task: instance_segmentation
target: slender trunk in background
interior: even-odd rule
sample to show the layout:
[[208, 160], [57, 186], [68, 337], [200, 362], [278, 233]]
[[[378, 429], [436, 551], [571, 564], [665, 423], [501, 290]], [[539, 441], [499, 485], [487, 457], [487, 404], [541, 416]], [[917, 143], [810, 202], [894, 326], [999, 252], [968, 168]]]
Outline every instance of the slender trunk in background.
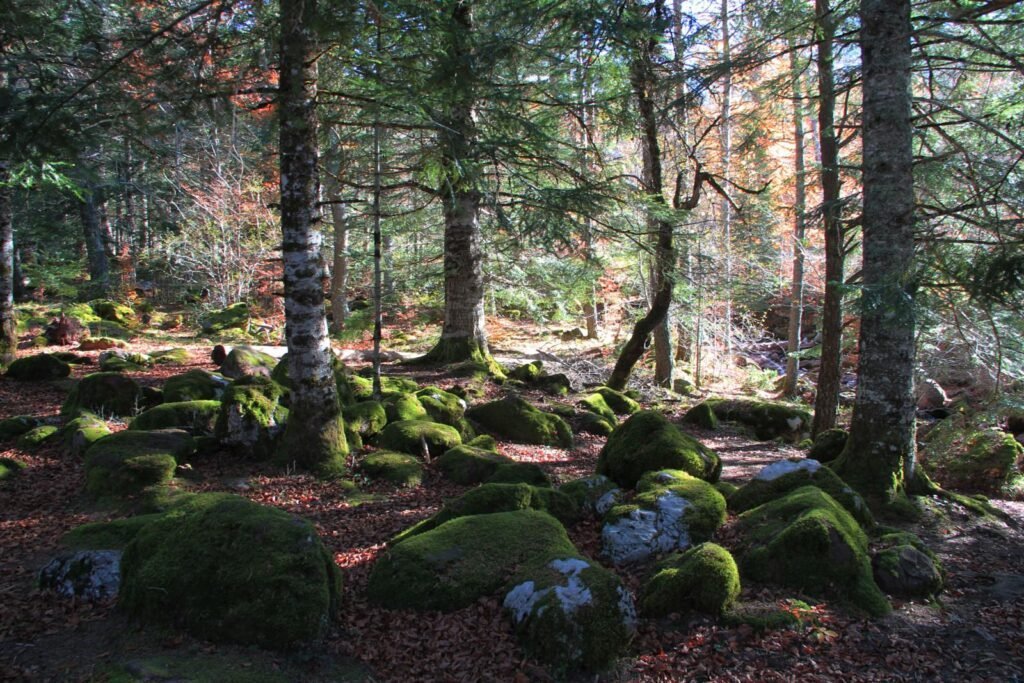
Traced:
[[110, 285], [110, 243], [109, 224], [106, 219], [100, 190], [91, 186], [86, 188], [82, 198], [79, 202], [79, 210], [86, 247], [90, 280], [98, 296], [106, 295]]
[[322, 238], [319, 225], [318, 186], [317, 123], [315, 106], [317, 95], [316, 43], [315, 38], [316, 0], [292, 0], [281, 4], [280, 84], [279, 89], [281, 217], [284, 275], [286, 336], [292, 389], [287, 423], [278, 455], [285, 462], [294, 462], [322, 476], [335, 476], [344, 473], [348, 449], [333, 370], [333, 353], [328, 341], [323, 288], [324, 273], [320, 253]]
[[[382, 336], [382, 301], [385, 294], [382, 283], [381, 183], [382, 168], [381, 145], [382, 130], [379, 107], [375, 107], [372, 143], [373, 185], [372, 207], [373, 217], [374, 271], [373, 308], [374, 314], [372, 380], [372, 397], [379, 401], [382, 396], [380, 355]], [[376, 18], [376, 50], [378, 58], [382, 57], [380, 17]], [[375, 82], [380, 83], [379, 59], [374, 65], [373, 74]]]
[[791, 39], [789, 46], [791, 74], [793, 94], [794, 138], [794, 165], [795, 185], [792, 271], [792, 283], [787, 341], [787, 358], [783, 394], [791, 397], [797, 394], [799, 371], [799, 355], [802, 332], [803, 298], [804, 290], [804, 242], [806, 223], [805, 148], [801, 77], [795, 45]]
[[[732, 136], [731, 113], [732, 77], [729, 13], [729, 0], [721, 0], [722, 43], [722, 59], [726, 69], [723, 82], [721, 134], [723, 177], [727, 189], [731, 178]], [[727, 355], [732, 358], [733, 349], [732, 330], [732, 296], [733, 258], [731, 242], [732, 234], [732, 207], [727, 198], [723, 196], [720, 206], [722, 214], [725, 257], [725, 339]]]
[[340, 202], [341, 197], [337, 181], [329, 177], [327, 185], [330, 204], [334, 236], [330, 298], [332, 318], [331, 333], [338, 334], [343, 330], [349, 312], [347, 296], [348, 284], [348, 268], [349, 264], [348, 253], [349, 246], [348, 211], [345, 205]]
[[816, 0], [818, 86], [819, 90], [817, 115], [821, 155], [822, 218], [824, 234], [825, 268], [825, 289], [821, 320], [821, 357], [817, 384], [812, 432], [814, 436], [836, 426], [841, 379], [842, 305], [842, 290], [844, 282], [844, 257], [843, 232], [840, 222], [840, 203], [841, 181], [839, 171], [839, 150], [834, 121], [836, 103], [833, 62], [833, 46], [837, 24], [829, 0]]
[[12, 190], [10, 184], [10, 173], [6, 160], [0, 160], [0, 369], [5, 368], [16, 358], [17, 339], [15, 332], [15, 315], [13, 295], [14, 285], [14, 255], [12, 209]]
[[911, 76], [911, 0], [861, 0], [861, 43], [863, 66], [863, 106], [862, 127], [863, 149], [863, 279], [857, 392], [848, 441], [833, 470], [870, 500], [887, 503], [902, 495], [915, 478], [915, 402], [913, 373], [915, 361], [915, 288], [914, 198], [910, 82]]

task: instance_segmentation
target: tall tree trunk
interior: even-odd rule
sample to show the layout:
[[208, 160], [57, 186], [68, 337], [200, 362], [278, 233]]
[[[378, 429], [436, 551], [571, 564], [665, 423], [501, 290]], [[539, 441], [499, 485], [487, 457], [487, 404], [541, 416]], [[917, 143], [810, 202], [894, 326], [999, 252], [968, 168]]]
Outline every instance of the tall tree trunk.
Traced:
[[474, 31], [469, 2], [454, 2], [452, 17], [453, 29], [449, 34], [444, 86], [450, 99], [437, 132], [447, 173], [441, 189], [444, 223], [444, 278], [445, 312], [440, 341], [419, 361], [429, 363], [446, 363], [472, 361], [486, 365], [491, 373], [501, 372], [490, 356], [485, 329], [483, 262], [479, 217], [482, 195], [478, 188], [477, 131], [473, 113], [476, 106], [476, 77], [471, 39]]
[[332, 317], [331, 332], [336, 335], [343, 330], [349, 312], [347, 299], [349, 262], [348, 253], [349, 245], [348, 212], [346, 206], [339, 202], [340, 198], [339, 186], [335, 179], [331, 178], [327, 182], [334, 236], [330, 296]]
[[321, 476], [333, 476], [343, 473], [348, 449], [333, 370], [333, 354], [328, 341], [323, 289], [324, 272], [320, 252], [322, 237], [319, 226], [318, 191], [317, 121], [315, 108], [317, 93], [316, 43], [315, 38], [316, 0], [292, 0], [281, 4], [281, 38], [279, 99], [280, 115], [280, 165], [282, 244], [284, 270], [285, 316], [290, 378], [293, 384], [289, 416], [278, 456], [286, 462], [295, 462]]
[[79, 210], [86, 247], [90, 280], [99, 295], [107, 294], [110, 284], [110, 242], [109, 225], [106, 220], [101, 191], [93, 186], [88, 186], [79, 204]]
[[15, 315], [13, 295], [14, 285], [14, 253], [12, 211], [12, 189], [10, 185], [10, 173], [6, 160], [0, 160], [0, 368], [4, 368], [16, 358], [17, 339], [15, 332]]
[[[721, 137], [723, 176], [727, 187], [731, 177], [732, 144], [731, 105], [732, 88], [731, 35], [729, 20], [729, 0], [721, 0], [720, 18], [722, 25], [722, 59], [726, 69], [724, 79], [721, 112]], [[723, 196], [720, 205], [723, 224], [723, 239], [725, 254], [725, 312], [724, 316], [726, 351], [731, 359], [733, 351], [732, 330], [732, 291], [733, 285], [732, 220], [732, 207], [727, 197]]]
[[915, 314], [914, 309], [915, 282], [914, 207], [910, 84], [911, 64], [910, 0], [862, 0], [860, 7], [863, 72], [863, 282], [857, 394], [848, 442], [833, 469], [866, 497], [883, 502], [892, 501], [914, 477], [915, 439], [915, 404], [913, 387]]
[[792, 39], [789, 45], [790, 49], [791, 73], [793, 88], [795, 198], [794, 203], [793, 253], [792, 260], [792, 285], [787, 340], [787, 348], [788, 352], [783, 390], [784, 395], [792, 397], [796, 395], [799, 375], [799, 355], [802, 327], [804, 276], [804, 259], [803, 244], [805, 235], [806, 219], [805, 155], [803, 109], [799, 65], [795, 46]]
[[818, 125], [821, 155], [820, 181], [822, 188], [822, 205], [825, 258], [825, 291], [821, 320], [822, 345], [812, 428], [812, 433], [816, 435], [836, 425], [841, 378], [842, 306], [842, 289], [844, 282], [844, 257], [843, 232], [840, 222], [840, 201], [841, 183], [839, 171], [839, 150], [834, 121], [836, 103], [833, 62], [833, 44], [837, 23], [829, 0], [816, 0], [818, 82], [819, 86]]

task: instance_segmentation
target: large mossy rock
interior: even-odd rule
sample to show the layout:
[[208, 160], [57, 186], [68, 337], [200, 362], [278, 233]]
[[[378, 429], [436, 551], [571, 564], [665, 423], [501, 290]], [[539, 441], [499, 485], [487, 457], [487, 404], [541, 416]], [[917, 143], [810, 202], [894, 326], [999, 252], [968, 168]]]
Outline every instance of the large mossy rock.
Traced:
[[155, 364], [162, 365], [183, 365], [191, 361], [192, 357], [189, 351], [184, 348], [176, 347], [154, 351], [149, 354], [150, 357]]
[[406, 393], [396, 393], [385, 396], [382, 402], [388, 423], [412, 420], [430, 420], [426, 410], [415, 395]]
[[623, 499], [625, 493], [612, 480], [603, 475], [593, 475], [564, 483], [557, 489], [567, 495], [578, 505], [581, 511], [602, 517], [613, 507]]
[[227, 329], [247, 329], [250, 317], [248, 304], [241, 302], [229, 306], [223, 309], [209, 313], [201, 322], [202, 330], [207, 333], [214, 333], [221, 332]]
[[92, 310], [99, 319], [113, 323], [128, 328], [133, 327], [136, 323], [136, 319], [135, 312], [130, 306], [109, 300], [94, 300], [88, 303]]
[[681, 420], [684, 424], [691, 424], [706, 429], [715, 430], [719, 427], [718, 418], [711, 406], [706, 402], [701, 402], [689, 409], [683, 416]]
[[387, 423], [387, 416], [384, 408], [380, 402], [374, 401], [364, 401], [343, 406], [342, 410], [346, 428], [356, 433], [364, 440], [375, 438], [383, 430]]
[[93, 443], [110, 434], [111, 430], [105, 421], [90, 413], [85, 413], [65, 423], [60, 429], [57, 436], [63, 443], [64, 447], [75, 457], [82, 456]]
[[691, 548], [682, 553], [673, 554], [657, 564], [653, 575], [645, 585], [639, 603], [641, 614], [650, 617], [662, 617], [674, 612], [696, 611], [717, 616], [725, 612], [739, 596], [741, 587], [738, 567], [732, 556], [725, 548], [709, 542]]
[[118, 604], [132, 617], [184, 628], [198, 637], [283, 650], [322, 640], [337, 608], [341, 589], [341, 574], [311, 523], [282, 511], [233, 496], [221, 498], [208, 507], [182, 515], [171, 515], [142, 527], [125, 549], [122, 566], [123, 582]]
[[551, 487], [552, 481], [544, 469], [534, 462], [511, 462], [500, 464], [485, 481], [489, 483], [498, 483], [511, 484], [524, 483], [542, 487]]
[[149, 430], [175, 428], [183, 429], [197, 436], [213, 434], [221, 406], [220, 401], [187, 401], [181, 402], [164, 403], [144, 411], [135, 417], [129, 424], [129, 429], [136, 430]]
[[490, 478], [501, 465], [513, 463], [512, 459], [490, 450], [467, 445], [460, 445], [447, 451], [435, 461], [435, 465], [445, 478], [455, 483], [468, 486], [483, 482]]
[[608, 404], [602, 395], [598, 393], [594, 393], [583, 397], [579, 401], [579, 405], [587, 411], [594, 414], [598, 415], [614, 427], [618, 421], [615, 413]]
[[681, 470], [665, 470], [649, 474], [638, 489], [639, 493], [630, 502], [614, 505], [605, 516], [602, 531], [603, 552], [617, 565], [643, 562], [655, 555], [685, 549], [694, 544], [707, 541], [726, 520], [726, 503], [724, 497], [712, 485]]
[[571, 448], [573, 444], [572, 432], [568, 424], [559, 416], [543, 412], [517, 395], [508, 397], [470, 408], [467, 412], [467, 416], [488, 430], [504, 438], [521, 443]]
[[112, 496], [119, 497], [135, 495], [147, 487], [165, 484], [172, 480], [177, 463], [187, 458], [194, 451], [194, 442], [187, 432], [179, 430], [132, 431], [126, 430], [109, 435], [93, 443], [85, 453], [86, 491], [96, 497]]
[[248, 381], [234, 383], [224, 392], [215, 428], [215, 434], [222, 443], [247, 453], [259, 459], [268, 458], [274, 453], [278, 441], [284, 430], [289, 412], [280, 402], [285, 390], [270, 379], [250, 377]]
[[422, 462], [414, 456], [404, 453], [380, 450], [366, 456], [359, 465], [360, 471], [371, 480], [381, 480], [400, 486], [417, 486], [422, 482], [424, 471]]
[[834, 428], [823, 431], [816, 436], [811, 447], [808, 452], [807, 457], [814, 460], [824, 463], [830, 463], [837, 459], [845, 446], [849, 436], [847, 431], [839, 428]]
[[647, 410], [638, 412], [630, 417], [613, 432], [600, 453], [596, 472], [605, 475], [624, 488], [633, 488], [644, 473], [664, 469], [679, 469], [699, 478], [712, 482], [717, 481], [721, 471], [721, 461], [715, 453], [678, 429], [660, 412]]
[[549, 514], [533, 510], [517, 511], [459, 517], [425, 533], [416, 535], [394, 545], [376, 561], [368, 578], [367, 593], [372, 602], [391, 609], [437, 610], [448, 612], [466, 607], [482, 597], [494, 595], [526, 568], [542, 566], [554, 559], [579, 556], [562, 525]]
[[426, 387], [417, 391], [416, 395], [431, 420], [454, 427], [459, 430], [464, 442], [474, 438], [475, 433], [465, 416], [467, 405], [463, 399], [453, 393], [442, 390], [436, 387]]
[[923, 446], [919, 451], [919, 461], [927, 474], [947, 488], [994, 494], [1000, 493], [1011, 480], [1020, 474], [1024, 460], [1024, 447], [1009, 433], [992, 426], [982, 426], [961, 416], [954, 416], [939, 423], [925, 437]]
[[16, 416], [0, 420], [0, 442], [13, 439], [21, 435], [42, 424], [42, 419], [32, 416]]
[[59, 430], [58, 426], [52, 425], [40, 425], [25, 433], [20, 436], [17, 441], [17, 448], [28, 451], [36, 450], [44, 444], [52, 441]]
[[888, 614], [892, 607], [873, 579], [865, 534], [854, 518], [828, 494], [815, 487], [806, 486], [740, 515], [737, 529], [743, 539], [739, 562], [742, 574], [751, 579], [801, 589], [815, 595], [834, 594], [849, 601], [872, 616]]
[[136, 381], [119, 373], [113, 372], [101, 372], [87, 375], [74, 385], [62, 407], [61, 414], [67, 417], [76, 417], [83, 412], [91, 412], [105, 416], [111, 415], [128, 416], [145, 407], [142, 388]]
[[939, 594], [942, 590], [945, 579], [945, 574], [941, 563], [933, 552], [915, 535], [903, 532], [895, 532], [883, 536], [879, 539], [872, 557], [872, 567], [875, 580], [879, 587], [888, 594], [903, 598], [916, 599], [926, 599]]
[[272, 372], [278, 364], [278, 359], [271, 355], [247, 346], [238, 346], [231, 350], [221, 365], [220, 372], [226, 377], [234, 379], [256, 376], [270, 378]]
[[70, 365], [52, 355], [43, 353], [16, 359], [7, 367], [6, 376], [19, 381], [43, 381], [61, 379], [70, 375]]
[[757, 473], [753, 479], [729, 496], [728, 503], [730, 511], [741, 513], [778, 498], [793, 490], [805, 486], [814, 486], [824, 491], [843, 506], [864, 528], [871, 529], [876, 524], [873, 515], [861, 496], [829, 468], [812, 459], [779, 460], [767, 466]]
[[0, 482], [13, 478], [25, 470], [28, 466], [23, 462], [12, 458], [4, 457], [0, 457]]
[[624, 414], [631, 415], [641, 411], [641, 406], [637, 401], [624, 393], [611, 388], [602, 386], [595, 389], [596, 393], [602, 396], [609, 408], [617, 414]]
[[218, 374], [199, 369], [194, 369], [167, 379], [163, 387], [164, 400], [171, 403], [188, 401], [209, 400], [219, 400], [230, 383], [228, 379]]
[[523, 573], [518, 582], [505, 596], [502, 604], [512, 617], [520, 643], [528, 654], [546, 664], [555, 675], [563, 675], [578, 669], [597, 671], [606, 669], [625, 652], [636, 627], [636, 613], [632, 598], [617, 575], [590, 561], [574, 556], [553, 559], [542, 566]]
[[737, 422], [751, 427], [759, 440], [770, 440], [778, 437], [798, 435], [809, 429], [811, 425], [811, 414], [804, 409], [783, 403], [750, 399], [709, 399], [705, 402], [710, 406], [719, 420]]
[[395, 538], [395, 542], [432, 530], [451, 520], [465, 516], [532, 509], [547, 512], [565, 524], [571, 524], [578, 520], [580, 511], [579, 507], [572, 498], [561, 492], [545, 487], [539, 487], [524, 483], [509, 484], [503, 483], [487, 483], [468, 491], [460, 497], [447, 501], [439, 512], [404, 531]]
[[423, 457], [425, 447], [431, 458], [438, 457], [450, 449], [461, 444], [461, 438], [457, 430], [447, 425], [421, 420], [398, 421], [387, 425], [381, 433], [378, 441], [380, 448]]

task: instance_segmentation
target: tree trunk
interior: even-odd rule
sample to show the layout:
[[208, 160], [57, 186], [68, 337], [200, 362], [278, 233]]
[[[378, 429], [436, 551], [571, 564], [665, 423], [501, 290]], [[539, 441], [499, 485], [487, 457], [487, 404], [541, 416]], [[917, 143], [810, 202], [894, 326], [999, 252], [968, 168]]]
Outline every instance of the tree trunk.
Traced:
[[17, 339], [15, 332], [15, 315], [13, 295], [14, 283], [14, 253], [12, 216], [10, 174], [7, 162], [0, 160], [0, 368], [4, 368], [16, 358]]
[[91, 186], [86, 188], [83, 199], [79, 203], [79, 209], [86, 247], [90, 280], [100, 295], [106, 294], [109, 287], [110, 271], [109, 255], [108, 251], [110, 247], [109, 225], [106, 223], [105, 212], [102, 205], [101, 192], [96, 188]]
[[804, 126], [799, 64], [792, 39], [789, 44], [793, 88], [795, 197], [792, 269], [792, 285], [788, 326], [787, 345], [788, 352], [783, 390], [784, 395], [791, 397], [797, 395], [799, 372], [799, 355], [802, 327], [804, 276], [804, 256], [803, 247], [806, 223], [805, 217], [806, 207]]
[[333, 354], [328, 341], [323, 289], [324, 272], [320, 252], [322, 237], [319, 227], [318, 190], [317, 122], [315, 108], [317, 89], [316, 45], [313, 26], [316, 18], [316, 0], [294, 0], [281, 4], [281, 39], [279, 99], [280, 125], [280, 171], [286, 331], [290, 378], [293, 384], [289, 416], [278, 455], [286, 462], [294, 462], [322, 476], [334, 476], [343, 473], [348, 449], [333, 371]]
[[[732, 78], [729, 14], [729, 0], [721, 0], [720, 18], [722, 25], [722, 60], [725, 66], [721, 112], [721, 137], [723, 176], [727, 188], [731, 177], [732, 139], [731, 112]], [[723, 196], [720, 205], [723, 223], [723, 241], [725, 253], [725, 307], [724, 322], [726, 350], [729, 359], [733, 356], [732, 319], [733, 258], [731, 242], [732, 236], [732, 207], [728, 198]]]
[[826, 283], [821, 320], [822, 345], [812, 428], [812, 434], [816, 435], [836, 426], [841, 377], [842, 305], [842, 289], [844, 282], [844, 259], [843, 232], [840, 223], [840, 196], [841, 188], [838, 145], [834, 123], [835, 101], [833, 58], [833, 44], [837, 23], [828, 0], [816, 0], [818, 82], [819, 86], [818, 125], [821, 154], [820, 180], [822, 188], [822, 196]]
[[914, 478], [915, 436], [915, 399], [913, 387], [915, 314], [914, 309], [915, 280], [914, 209], [910, 91], [911, 47], [910, 0], [861, 0], [861, 41], [863, 65], [863, 282], [857, 394], [848, 442], [833, 469], [867, 498], [887, 503], [895, 499]]
[[340, 196], [337, 183], [334, 179], [329, 181], [328, 191], [328, 198], [331, 202], [331, 213], [334, 233], [333, 262], [330, 296], [332, 319], [331, 333], [338, 334], [343, 330], [349, 312], [347, 299], [348, 281], [348, 251], [349, 245], [348, 212], [344, 204], [338, 203]]

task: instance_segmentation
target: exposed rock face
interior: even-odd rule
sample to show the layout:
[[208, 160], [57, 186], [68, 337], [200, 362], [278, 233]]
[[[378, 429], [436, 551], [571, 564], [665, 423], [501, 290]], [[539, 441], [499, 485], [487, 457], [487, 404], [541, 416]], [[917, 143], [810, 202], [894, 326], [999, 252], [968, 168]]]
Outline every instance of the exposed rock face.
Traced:
[[933, 410], [944, 407], [948, 402], [948, 398], [944, 390], [938, 382], [932, 379], [925, 379], [917, 383], [916, 390], [917, 408], [920, 410]]
[[120, 589], [122, 552], [117, 550], [83, 550], [53, 558], [40, 572], [39, 583], [42, 588], [53, 590], [63, 597], [97, 601], [115, 597]]

